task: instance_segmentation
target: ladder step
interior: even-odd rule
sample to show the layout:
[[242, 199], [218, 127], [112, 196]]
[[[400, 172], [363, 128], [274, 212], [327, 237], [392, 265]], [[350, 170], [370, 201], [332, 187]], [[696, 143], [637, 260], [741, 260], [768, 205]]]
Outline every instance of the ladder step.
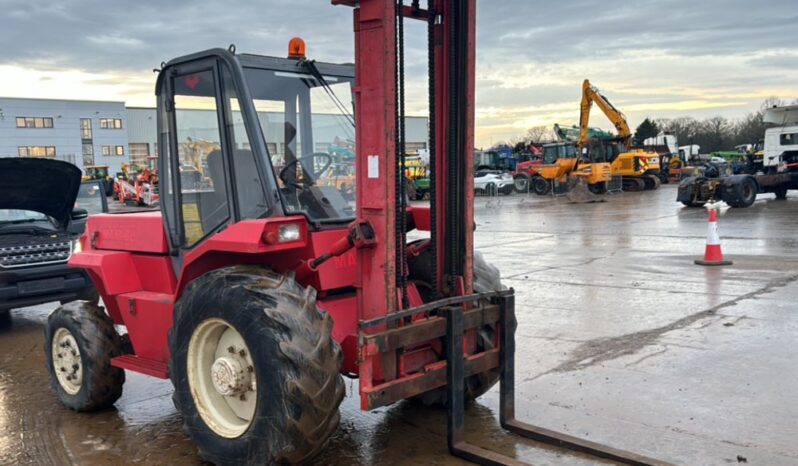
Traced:
[[129, 370], [151, 376], [163, 379], [169, 379], [168, 364], [162, 362], [133, 355], [125, 355], [116, 357], [111, 360], [111, 366]]

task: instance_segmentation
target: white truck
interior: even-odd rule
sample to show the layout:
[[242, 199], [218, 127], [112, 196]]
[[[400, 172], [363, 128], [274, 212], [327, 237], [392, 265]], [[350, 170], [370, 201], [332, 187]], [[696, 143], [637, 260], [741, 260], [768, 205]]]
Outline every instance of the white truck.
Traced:
[[798, 189], [798, 105], [768, 108], [764, 116], [764, 121], [778, 125], [765, 131], [763, 160], [760, 168], [750, 160], [747, 173], [720, 178], [690, 177], [681, 181], [678, 191], [677, 200], [690, 207], [702, 206], [706, 203], [722, 200], [732, 207], [748, 207], [754, 203], [758, 193], [774, 193], [777, 199], [785, 199], [789, 189]]

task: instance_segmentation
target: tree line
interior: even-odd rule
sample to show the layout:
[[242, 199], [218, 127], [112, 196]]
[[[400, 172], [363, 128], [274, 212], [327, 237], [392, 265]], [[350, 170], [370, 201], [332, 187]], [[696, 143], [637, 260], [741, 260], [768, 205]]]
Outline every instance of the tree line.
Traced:
[[[657, 136], [660, 132], [667, 132], [675, 135], [680, 146], [694, 144], [699, 145], [703, 154], [721, 150], [732, 150], [735, 146], [745, 144], [753, 144], [763, 139], [765, 129], [773, 125], [764, 122], [764, 111], [774, 106], [784, 106], [786, 102], [774, 96], [763, 101], [758, 111], [748, 113], [738, 119], [729, 119], [721, 116], [717, 116], [699, 120], [692, 117], [679, 117], [670, 119], [660, 118], [646, 118], [636, 129], [634, 135], [634, 144], [642, 147], [644, 139]], [[545, 126], [537, 126], [529, 129], [524, 136], [513, 139], [510, 145], [520, 150], [532, 144], [539, 144], [552, 141], [554, 136], [551, 129]], [[792, 104], [798, 104], [797, 98]]]

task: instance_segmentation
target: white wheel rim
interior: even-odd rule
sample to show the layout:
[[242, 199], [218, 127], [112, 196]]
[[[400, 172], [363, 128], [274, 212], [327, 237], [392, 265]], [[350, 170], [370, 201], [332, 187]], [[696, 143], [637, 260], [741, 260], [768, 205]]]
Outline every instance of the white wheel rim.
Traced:
[[187, 358], [187, 374], [191, 393], [195, 406], [206, 425], [217, 435], [227, 438], [237, 438], [247, 431], [255, 414], [257, 395], [256, 375], [250, 351], [245, 341], [238, 331], [224, 320], [213, 318], [204, 321], [196, 327], [189, 342]]
[[70, 395], [75, 395], [81, 390], [83, 366], [79, 347], [75, 338], [70, 331], [63, 327], [59, 327], [56, 331], [52, 339], [51, 346], [51, 351], [54, 371], [58, 382], [62, 389]]

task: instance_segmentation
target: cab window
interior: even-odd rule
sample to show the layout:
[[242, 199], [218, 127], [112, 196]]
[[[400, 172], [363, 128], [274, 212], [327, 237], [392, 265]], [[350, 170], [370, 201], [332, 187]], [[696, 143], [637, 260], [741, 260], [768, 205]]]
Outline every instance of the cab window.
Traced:
[[227, 191], [227, 172], [222, 151], [222, 141], [217, 108], [216, 82], [214, 76], [214, 68], [201, 71], [177, 75], [173, 78], [175, 131], [180, 182], [180, 203], [182, 227], [181, 245], [185, 247], [191, 247], [229, 219], [230, 213]]

